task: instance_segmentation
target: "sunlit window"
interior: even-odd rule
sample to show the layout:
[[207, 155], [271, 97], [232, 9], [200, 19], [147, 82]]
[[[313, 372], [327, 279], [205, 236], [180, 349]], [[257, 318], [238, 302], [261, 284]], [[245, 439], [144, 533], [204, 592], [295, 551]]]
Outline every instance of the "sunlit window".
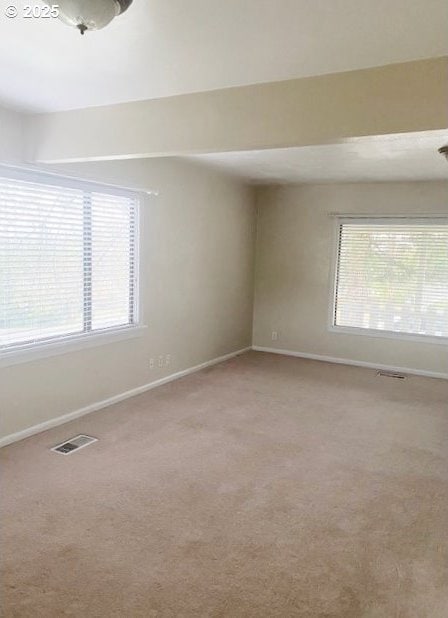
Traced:
[[76, 336], [133, 326], [138, 321], [136, 300], [137, 288], [136, 258], [137, 252], [137, 200], [134, 195], [96, 190], [76, 181], [59, 185], [54, 179], [42, 181], [0, 177], [0, 351]]
[[337, 327], [436, 337], [448, 337], [448, 218], [441, 219], [373, 220], [358, 219], [338, 222], [338, 251], [336, 265], [333, 326]]

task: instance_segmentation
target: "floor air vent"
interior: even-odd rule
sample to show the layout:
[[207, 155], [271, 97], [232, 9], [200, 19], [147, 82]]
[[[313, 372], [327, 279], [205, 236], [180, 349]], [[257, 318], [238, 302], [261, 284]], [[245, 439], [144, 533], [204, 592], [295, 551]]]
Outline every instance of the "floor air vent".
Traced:
[[377, 376], [381, 377], [385, 377], [403, 380], [406, 379], [406, 376], [402, 374], [396, 372], [382, 371], [377, 371]]
[[68, 455], [98, 440], [97, 438], [92, 437], [85, 435], [79, 435], [71, 439], [52, 448], [51, 450], [64, 455]]

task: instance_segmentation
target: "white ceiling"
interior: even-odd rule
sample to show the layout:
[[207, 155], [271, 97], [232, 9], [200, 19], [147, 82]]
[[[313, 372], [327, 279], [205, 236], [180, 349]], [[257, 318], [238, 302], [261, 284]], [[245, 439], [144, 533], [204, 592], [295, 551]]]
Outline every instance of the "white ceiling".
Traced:
[[[116, 19], [104, 30], [87, 34], [83, 37], [56, 19], [25, 19], [20, 14], [24, 3], [19, 0], [2, 0], [0, 23], [0, 103], [21, 110], [52, 111], [166, 96], [260, 82], [267, 82], [381, 65], [448, 54], [448, 1], [442, 0], [136, 0], [126, 13]], [[19, 8], [19, 17], [7, 19], [3, 13], [10, 3]]]
[[439, 147], [448, 143], [448, 131], [430, 131], [428, 132], [354, 138], [336, 144], [272, 150], [236, 152], [190, 156], [186, 158], [214, 167], [219, 168], [255, 184], [390, 181], [443, 180], [448, 180], [448, 162], [437, 152]]

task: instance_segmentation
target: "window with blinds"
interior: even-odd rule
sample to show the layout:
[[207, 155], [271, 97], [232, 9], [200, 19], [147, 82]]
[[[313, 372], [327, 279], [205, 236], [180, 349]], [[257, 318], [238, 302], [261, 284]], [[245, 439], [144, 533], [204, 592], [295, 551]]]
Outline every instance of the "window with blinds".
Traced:
[[448, 337], [448, 217], [437, 219], [354, 219], [338, 221], [338, 248], [335, 283], [333, 322], [334, 328], [361, 329], [377, 332], [436, 337], [441, 338]]
[[75, 181], [60, 181], [46, 177], [31, 180], [16, 175], [16, 177], [0, 177], [0, 352], [35, 346], [36, 344], [129, 327], [137, 325], [137, 198], [133, 194], [94, 187]]

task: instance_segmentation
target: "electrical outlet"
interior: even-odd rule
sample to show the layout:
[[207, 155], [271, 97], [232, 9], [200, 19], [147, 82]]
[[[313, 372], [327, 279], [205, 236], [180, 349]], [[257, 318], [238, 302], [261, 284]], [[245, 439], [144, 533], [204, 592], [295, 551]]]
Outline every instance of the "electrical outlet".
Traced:
[[276, 331], [272, 331], [272, 333], [271, 337], [272, 341], [277, 341], [278, 339], [278, 332]]
[[165, 358], [165, 365], [168, 366], [169, 366], [171, 361], [171, 357], [170, 354], [167, 354]]
[[149, 368], [152, 369], [154, 368], [154, 358], [150, 358], [149, 361]]
[[158, 366], [159, 368], [163, 368], [164, 364], [164, 358], [161, 354], [158, 358]]

